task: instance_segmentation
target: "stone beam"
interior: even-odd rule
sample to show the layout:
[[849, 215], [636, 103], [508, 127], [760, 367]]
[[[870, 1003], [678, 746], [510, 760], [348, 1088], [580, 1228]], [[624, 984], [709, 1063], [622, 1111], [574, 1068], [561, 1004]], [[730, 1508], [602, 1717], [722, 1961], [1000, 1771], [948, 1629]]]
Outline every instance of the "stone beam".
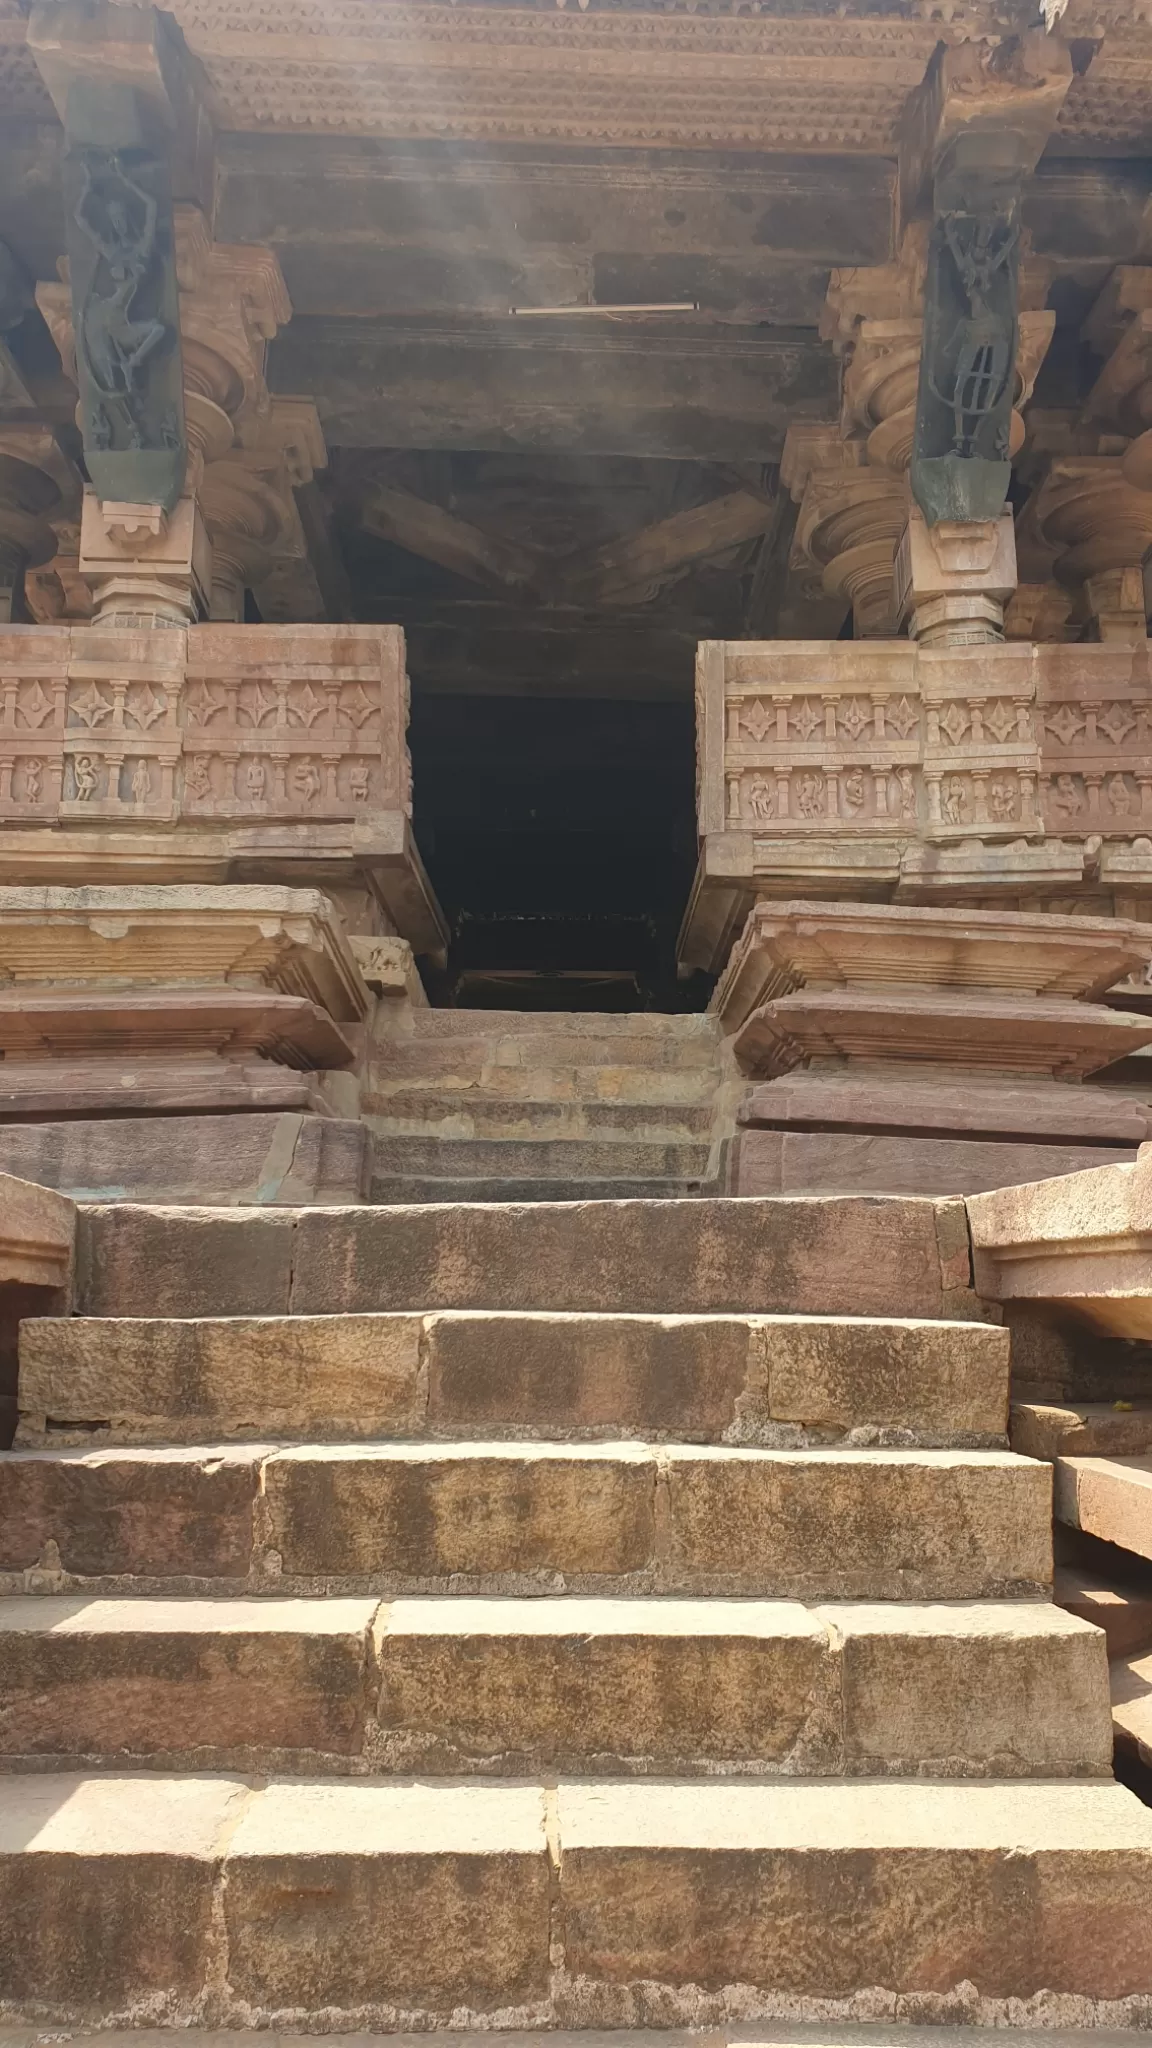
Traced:
[[496, 589], [527, 589], [536, 584], [542, 564], [538, 553], [486, 532], [399, 485], [378, 485], [362, 509], [361, 523], [367, 530], [468, 579]]
[[269, 380], [273, 392], [313, 392], [328, 446], [562, 452], [662, 456], [688, 459], [775, 462], [791, 421], [828, 419], [836, 404], [836, 366], [813, 348], [810, 329], [783, 328], [749, 331], [690, 322], [628, 325], [550, 321], [424, 322], [401, 327], [384, 321], [297, 319], [278, 338], [270, 355]]
[[1021, 176], [1034, 169], [1059, 118], [1073, 78], [1070, 52], [1060, 37], [1036, 27], [1017, 37], [978, 39], [940, 46], [917, 93], [912, 96], [901, 120], [897, 194], [899, 229], [932, 211], [932, 184], [946, 157], [964, 154], [970, 162], [986, 156], [1008, 136], [1012, 137], [1012, 161]]
[[663, 584], [695, 563], [725, 552], [762, 534], [772, 526], [776, 513], [775, 501], [742, 489], [678, 513], [600, 547], [582, 562], [562, 563], [560, 573], [565, 595], [578, 602], [620, 604], [654, 594]]

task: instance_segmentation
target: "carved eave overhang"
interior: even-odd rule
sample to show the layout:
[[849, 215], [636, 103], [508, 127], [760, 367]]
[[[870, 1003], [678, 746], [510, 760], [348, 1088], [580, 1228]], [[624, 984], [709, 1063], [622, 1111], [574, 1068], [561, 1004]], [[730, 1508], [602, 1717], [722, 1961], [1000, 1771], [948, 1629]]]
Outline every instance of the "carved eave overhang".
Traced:
[[[892, 0], [881, 9], [863, 0], [594, 0], [283, 0], [175, 0], [171, 13], [202, 70], [211, 113], [219, 129], [455, 139], [892, 154], [901, 115], [939, 43], [1001, 37], [1037, 23], [1034, 0]], [[1152, 14], [1146, 0], [1070, 0], [1059, 30], [1080, 43], [1078, 71], [1048, 150], [1050, 155], [1133, 156], [1152, 147]], [[26, 26], [14, 0], [0, 0], [0, 116], [52, 123], [53, 108], [25, 42]]]

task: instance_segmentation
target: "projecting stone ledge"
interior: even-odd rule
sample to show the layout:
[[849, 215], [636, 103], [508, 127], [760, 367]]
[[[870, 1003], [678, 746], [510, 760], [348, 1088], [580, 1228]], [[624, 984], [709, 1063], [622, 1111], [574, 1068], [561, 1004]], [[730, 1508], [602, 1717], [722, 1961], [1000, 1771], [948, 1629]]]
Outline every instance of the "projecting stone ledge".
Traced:
[[372, 1006], [337, 907], [317, 891], [252, 884], [218, 888], [190, 885], [0, 889], [0, 1051], [0, 1168], [80, 1198], [300, 1202], [361, 1199], [370, 1177], [370, 1135], [357, 1118], [356, 1035]]
[[976, 1286], [981, 1296], [1004, 1304], [1043, 1304], [1112, 1337], [1152, 1339], [1152, 1146], [1143, 1145], [1135, 1161], [975, 1196], [968, 1201]]
[[1152, 955], [1152, 927], [1129, 920], [884, 904], [762, 901], [751, 912], [711, 1002], [740, 1068], [756, 1081], [737, 1113], [738, 1132], [728, 1159], [728, 1190], [739, 1195], [868, 1191], [910, 1194], [968, 1193], [1130, 1159], [1152, 1132], [1149, 1106], [1117, 1089], [1084, 1088], [1078, 1082], [1141, 1046], [1151, 1020], [1102, 1004], [1097, 998]]

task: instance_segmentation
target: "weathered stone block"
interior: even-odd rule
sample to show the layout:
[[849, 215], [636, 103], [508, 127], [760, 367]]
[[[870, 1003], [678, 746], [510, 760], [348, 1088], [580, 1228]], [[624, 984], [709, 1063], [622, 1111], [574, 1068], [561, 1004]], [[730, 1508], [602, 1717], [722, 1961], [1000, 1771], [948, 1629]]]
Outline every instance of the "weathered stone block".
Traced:
[[85, 1202], [183, 1202], [288, 1206], [323, 1201], [355, 1202], [366, 1194], [370, 1172], [370, 1143], [366, 1127], [351, 1119], [322, 1116], [294, 1109], [153, 1117], [111, 1117], [77, 1121], [10, 1124], [0, 1127], [0, 1159], [5, 1166]]
[[216, 1578], [246, 1576], [251, 1555], [259, 1469], [256, 1450], [12, 1452], [0, 1459], [0, 1570], [21, 1574], [38, 1564], [82, 1577], [125, 1574]]
[[375, 1600], [95, 1600], [24, 1598], [0, 1601], [0, 1753], [9, 1758], [133, 1759], [137, 1762], [171, 1756], [188, 1766], [268, 1768], [280, 1752], [356, 1756], [363, 1746], [367, 1698], [367, 1642]]
[[777, 1597], [886, 1600], [983, 1599], [1045, 1587], [1051, 1580], [1050, 1493], [1046, 1469], [1001, 1452], [939, 1450], [901, 1451], [837, 1448], [790, 1452], [669, 1446], [666, 1452], [670, 1531], [668, 1581], [701, 1592], [743, 1592]]
[[1101, 1632], [1048, 1605], [1007, 1601], [995, 1604], [821, 1606], [817, 1611], [840, 1645], [846, 1769], [863, 1772], [907, 1769], [916, 1758], [925, 1774], [966, 1775], [978, 1771], [1015, 1777], [1024, 1768], [1039, 1772], [1109, 1775], [1112, 1737], [1108, 1710], [1106, 1645]]
[[206, 1980], [211, 1949], [215, 1858], [248, 1793], [242, 1785], [227, 1779], [162, 1780], [34, 1775], [7, 1779], [0, 1808], [0, 1948], [4, 1956], [1, 1997], [45, 2015], [95, 2019], [154, 2001], [153, 2011], [191, 2005]]
[[501, 2014], [535, 2018], [549, 1990], [550, 1880], [541, 1789], [338, 1784], [269, 1785], [249, 1807], [229, 1845], [225, 1902], [231, 1990], [252, 2013], [370, 2012], [401, 2025]]
[[1078, 1456], [1059, 1456], [1054, 1467], [1054, 1509], [1058, 1520], [1139, 1556], [1152, 1559], [1152, 1456], [1105, 1458]]
[[442, 1205], [407, 1210], [331, 1209], [300, 1215], [292, 1302], [296, 1312], [469, 1308], [672, 1313], [774, 1312], [940, 1316], [975, 1305], [969, 1291], [966, 1242], [942, 1249], [952, 1204], [864, 1197], [841, 1200], [599, 1202], [543, 1204]]
[[894, 1993], [950, 1993], [965, 1983], [991, 1999], [1066, 1991], [1103, 1999], [1146, 1993], [1152, 1984], [1152, 1931], [1145, 1904], [1152, 1871], [1152, 1814], [1117, 1785], [783, 1784], [585, 1787], [561, 1783], [559, 1797], [566, 1962], [582, 2012], [594, 2011], [602, 2024], [701, 2014], [700, 1996], [749, 1985], [770, 1996], [845, 1997], [863, 1985]]
[[927, 1432], [1002, 1436], [1007, 1426], [1008, 1334], [989, 1325], [816, 1318], [761, 1322], [759, 1330], [767, 1372], [770, 1410], [773, 1420], [818, 1423], [850, 1429], [875, 1426]]
[[398, 1600], [382, 1612], [376, 1631], [382, 1685], [377, 1712], [382, 1753], [396, 1769], [681, 1770], [706, 1763], [803, 1769], [835, 1768], [836, 1670], [826, 1631], [814, 1615], [789, 1603], [570, 1598], [562, 1600]]
[[612, 1429], [714, 1437], [731, 1423], [758, 1345], [756, 1332], [746, 1319], [545, 1314], [534, 1316], [494, 1312], [463, 1315], [439, 1314], [427, 1318], [429, 1422], [434, 1429], [524, 1426], [527, 1430]]
[[42, 1440], [46, 1418], [51, 1417], [56, 1441], [66, 1425], [77, 1439], [97, 1428], [119, 1441], [194, 1440], [275, 1435], [325, 1437], [402, 1434], [421, 1428], [425, 1407], [421, 1358], [421, 1317], [284, 1317], [185, 1320], [89, 1318], [28, 1320], [20, 1328], [23, 1443]]
[[296, 1216], [290, 1212], [241, 1211], [116, 1204], [80, 1208], [78, 1215], [76, 1305], [78, 1312], [94, 1316], [256, 1316], [288, 1313]]
[[650, 1567], [655, 1543], [655, 1463], [642, 1446], [491, 1444], [409, 1445], [288, 1449], [269, 1458], [265, 1470], [265, 1541], [289, 1575], [359, 1575], [406, 1583], [466, 1576], [483, 1581], [498, 1575], [617, 1576]]

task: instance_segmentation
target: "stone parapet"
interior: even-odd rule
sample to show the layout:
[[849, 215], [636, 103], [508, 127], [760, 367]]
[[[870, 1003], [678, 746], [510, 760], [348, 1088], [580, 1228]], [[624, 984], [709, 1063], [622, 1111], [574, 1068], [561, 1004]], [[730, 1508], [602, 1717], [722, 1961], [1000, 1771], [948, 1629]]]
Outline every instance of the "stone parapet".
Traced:
[[937, 649], [896, 641], [884, 643], [706, 642], [699, 648], [697, 672], [698, 819], [702, 845], [696, 886], [680, 938], [685, 967], [721, 968], [748, 909], [758, 897], [894, 898], [1145, 913], [1152, 902], [1152, 671], [1146, 646], [997, 644]]

